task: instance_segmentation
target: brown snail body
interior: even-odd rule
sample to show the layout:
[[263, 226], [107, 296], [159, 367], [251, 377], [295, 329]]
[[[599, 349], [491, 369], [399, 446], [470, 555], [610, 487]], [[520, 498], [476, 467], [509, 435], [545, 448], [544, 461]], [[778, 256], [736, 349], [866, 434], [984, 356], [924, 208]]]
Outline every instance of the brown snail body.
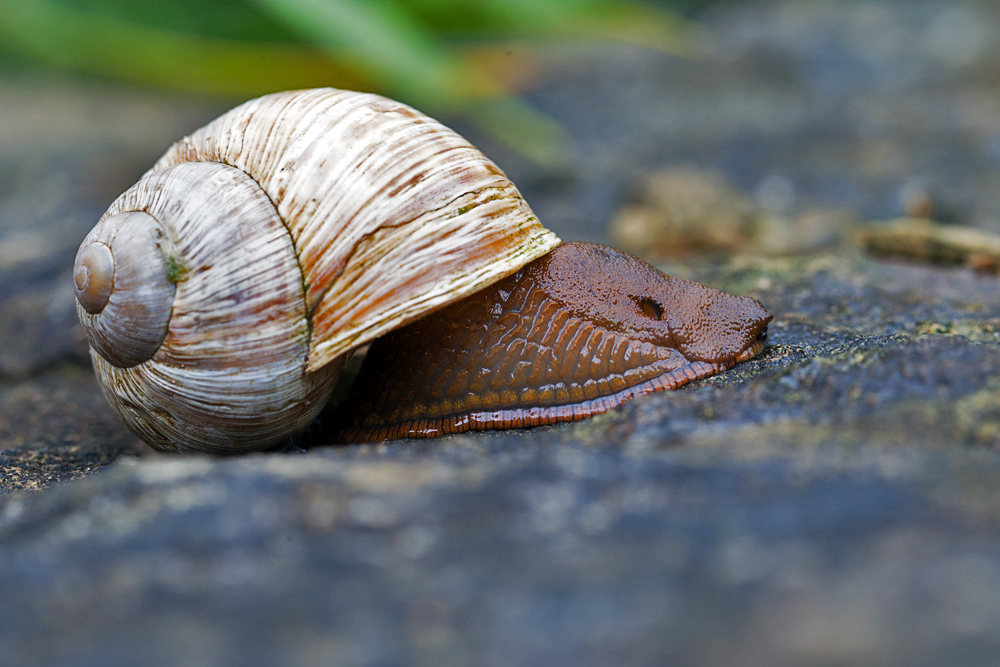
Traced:
[[[761, 350], [757, 338], [770, 316], [756, 303], [671, 279], [635, 259], [618, 259], [588, 275], [571, 269], [587, 255], [610, 255], [610, 250], [550, 253], [561, 241], [541, 225], [504, 173], [460, 136], [404, 105], [378, 96], [330, 89], [278, 93], [245, 103], [175, 144], [138, 183], [116, 200], [81, 245], [74, 272], [79, 314], [103, 392], [127, 425], [151, 446], [166, 451], [242, 452], [269, 447], [301, 432], [325, 404], [344, 362], [354, 349], [469, 297], [463, 306], [477, 331], [492, 324], [475, 319], [485, 312], [500, 315], [497, 326], [529, 312], [506, 302], [511, 294], [535, 294], [517, 281], [528, 275], [549, 301], [566, 307], [566, 316], [607, 331], [630, 359], [659, 346], [674, 350], [639, 383], [620, 389], [614, 370], [598, 369], [590, 348], [573, 338], [550, 348], [550, 366], [568, 371], [573, 379], [498, 392], [505, 399], [518, 392], [515, 403], [462, 394], [458, 411], [528, 410], [528, 418], [494, 420], [491, 425], [514, 426], [532, 423], [535, 406], [545, 412], [545, 419], [576, 418], [660, 385], [665, 389], [722, 369]], [[657, 343], [632, 318], [643, 311], [656, 313], [669, 325]], [[550, 384], [553, 397], [569, 392], [571, 403], [527, 405], [524, 391], [545, 397]], [[534, 360], [514, 360], [515, 341], [496, 360], [500, 369], [523, 368]], [[592, 396], [595, 386], [613, 388], [611, 397]], [[586, 373], [611, 373], [604, 379], [582, 379]], [[655, 290], [681, 295], [672, 302]], [[534, 349], [530, 331], [521, 347]]]
[[634, 397], [679, 386], [726, 370], [762, 352], [771, 315], [754, 299], [727, 294], [696, 283], [668, 276], [629, 254], [597, 244], [567, 243], [490, 287], [373, 342], [353, 395], [345, 411], [354, 421], [338, 438], [347, 441], [371, 441], [409, 437], [430, 437], [473, 430], [528, 427], [582, 419], [609, 410]]

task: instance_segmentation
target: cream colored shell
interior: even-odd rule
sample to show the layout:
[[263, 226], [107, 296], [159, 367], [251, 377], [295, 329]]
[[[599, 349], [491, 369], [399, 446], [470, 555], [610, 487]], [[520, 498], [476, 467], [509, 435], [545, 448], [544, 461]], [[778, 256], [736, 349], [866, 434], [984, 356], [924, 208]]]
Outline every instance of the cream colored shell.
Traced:
[[558, 245], [559, 239], [541, 225], [518, 191], [497, 166], [457, 133], [402, 104], [376, 95], [326, 89], [273, 94], [243, 104], [174, 145], [153, 167], [153, 171], [183, 162], [209, 161], [232, 165], [249, 174], [271, 198], [291, 234], [304, 273], [313, 328], [309, 368], [316, 369], [342, 353], [452, 301], [475, 292], [509, 274]]
[[[245, 103], [175, 144], [136, 185], [117, 199], [81, 247], [81, 256], [90, 243], [136, 237], [141, 248], [158, 248], [176, 296], [164, 306], [148, 305], [157, 314], [166, 306], [171, 314], [165, 333], [138, 337], [144, 341], [162, 334], [162, 344], [143, 361], [130, 365], [91, 350], [95, 368], [109, 401], [138, 435], [163, 450], [243, 451], [269, 446], [304, 429], [322, 406], [349, 351], [390, 330], [481, 289], [553, 249], [560, 241], [540, 224], [515, 187], [496, 166], [456, 133], [406, 106], [375, 95], [320, 89], [274, 94]], [[122, 281], [129, 254], [109, 245], [115, 257], [115, 290]], [[77, 308], [90, 338], [103, 314]], [[129, 332], [140, 319], [116, 316], [116, 325]], [[121, 216], [137, 210], [147, 215]]]

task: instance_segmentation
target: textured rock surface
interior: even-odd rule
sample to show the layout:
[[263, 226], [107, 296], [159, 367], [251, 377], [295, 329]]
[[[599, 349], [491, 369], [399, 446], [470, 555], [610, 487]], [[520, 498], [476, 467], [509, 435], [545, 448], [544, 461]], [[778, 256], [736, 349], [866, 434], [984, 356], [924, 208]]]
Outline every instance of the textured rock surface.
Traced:
[[[6, 286], [0, 307], [0, 664], [23, 665], [606, 665], [991, 665], [1000, 647], [1000, 301], [997, 278], [959, 269], [872, 261], [850, 251], [793, 258], [673, 263], [669, 272], [761, 298], [775, 315], [769, 349], [759, 359], [680, 391], [643, 398], [592, 420], [559, 427], [354, 447], [327, 446], [321, 420], [306, 438], [280, 452], [233, 459], [155, 456], [124, 431], [98, 393], [73, 321], [69, 266], [76, 245], [108, 201], [131, 183], [171, 140], [211, 118], [219, 109], [96, 86], [7, 80], [0, 87], [0, 267]], [[718, 6], [707, 21], [726, 55], [684, 64], [647, 53], [599, 54], [584, 64], [566, 64], [533, 99], [567, 123], [590, 158], [560, 176], [500, 159], [539, 214], [566, 238], [595, 238], [642, 169], [687, 162], [722, 171], [761, 204], [791, 215], [807, 206], [843, 207], [858, 216], [898, 216], [914, 188], [922, 188], [958, 221], [1000, 229], [1000, 107], [996, 107], [1000, 13], [984, 3], [792, 3]], [[57, 133], [36, 118], [53, 115]]]

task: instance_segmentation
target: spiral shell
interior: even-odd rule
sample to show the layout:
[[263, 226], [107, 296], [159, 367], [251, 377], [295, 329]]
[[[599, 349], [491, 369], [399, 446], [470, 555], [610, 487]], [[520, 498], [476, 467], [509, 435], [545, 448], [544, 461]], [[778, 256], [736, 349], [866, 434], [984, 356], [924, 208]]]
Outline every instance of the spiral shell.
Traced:
[[344, 360], [353, 348], [494, 283], [555, 247], [560, 241], [540, 224], [515, 187], [496, 166], [458, 134], [402, 104], [375, 95], [322, 89], [274, 94], [245, 103], [175, 144], [140, 181], [115, 201], [81, 246], [75, 271], [79, 315], [90, 342], [95, 368], [108, 399], [135, 433], [157, 449], [232, 452], [267, 447], [302, 430], [321, 409]]

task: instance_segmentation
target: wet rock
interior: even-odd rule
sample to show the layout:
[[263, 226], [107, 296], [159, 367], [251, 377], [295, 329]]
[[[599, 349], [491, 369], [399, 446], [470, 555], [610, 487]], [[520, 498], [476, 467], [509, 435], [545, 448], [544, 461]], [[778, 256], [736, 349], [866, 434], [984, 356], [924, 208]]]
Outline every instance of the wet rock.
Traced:
[[90, 369], [67, 367], [22, 381], [0, 383], [0, 494], [21, 489], [38, 490], [59, 482], [82, 477], [123, 457], [147, 455], [148, 448], [131, 435], [106, 403]]
[[662, 663], [676, 661], [760, 664], [848, 661], [859, 664], [937, 664], [946, 658], [972, 660], [995, 633], [998, 541], [988, 530], [998, 519], [997, 458], [980, 449], [960, 462], [941, 451], [829, 447], [782, 457], [737, 454], [730, 442], [726, 462], [706, 456], [707, 444], [649, 451], [582, 445], [564, 429], [550, 429], [526, 447], [519, 436], [456, 437], [429, 447], [404, 443], [378, 448], [329, 449], [293, 457], [258, 456], [224, 461], [191, 457], [121, 463], [104, 473], [39, 494], [8, 497], [0, 505], [5, 613], [0, 635], [12, 664], [87, 663], [124, 664], [139, 654], [153, 665], [201, 660], [219, 664], [385, 664], [413, 661], [444, 662], [463, 656], [487, 664], [530, 662], [544, 655], [548, 664]]
[[[1000, 582], [1000, 385], [1000, 298], [985, 279], [963, 269], [933, 269], [827, 257], [813, 260], [735, 260], [724, 265], [688, 267], [685, 272], [708, 283], [757, 295], [775, 312], [771, 347], [759, 358], [687, 389], [645, 397], [592, 420], [556, 427], [348, 447], [313, 441], [311, 449], [231, 459], [135, 455], [120, 430], [98, 418], [76, 442], [80, 412], [56, 420], [25, 387], [0, 406], [47, 428], [40, 438], [120, 461], [86, 479], [0, 499], [1, 642], [16, 665], [98, 661], [120, 665], [141, 654], [153, 665], [199, 660], [217, 664], [442, 662], [472, 656], [486, 664], [530, 662], [543, 655], [548, 665], [675, 662], [762, 664], [938, 664], [947, 658], [970, 663], [1000, 635], [992, 592]], [[39, 382], [64, 410], [94, 387], [85, 375], [73, 373]], [[885, 283], [883, 275], [902, 267], [924, 275], [907, 286]], [[948, 298], [954, 292], [974, 297], [982, 284], [983, 301]], [[27, 443], [3, 454], [37, 450]], [[79, 410], [102, 414], [96, 402]]]

